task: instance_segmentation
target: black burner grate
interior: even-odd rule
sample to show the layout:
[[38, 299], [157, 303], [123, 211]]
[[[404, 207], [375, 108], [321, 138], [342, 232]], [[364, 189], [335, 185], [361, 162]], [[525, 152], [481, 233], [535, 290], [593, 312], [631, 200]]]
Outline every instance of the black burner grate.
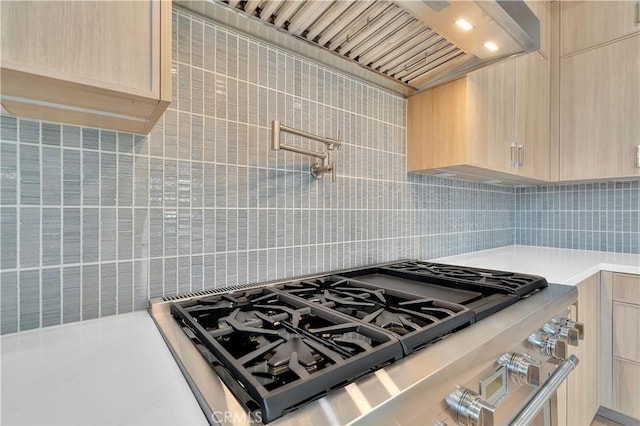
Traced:
[[[196, 343], [204, 346], [231, 374], [223, 377], [234, 377], [260, 407], [262, 419], [267, 422], [281, 416], [285, 410], [313, 397], [324, 390], [343, 384], [379, 367], [402, 357], [402, 348], [393, 337], [368, 325], [352, 321], [331, 311], [302, 300], [264, 288], [249, 291], [203, 297], [173, 304], [171, 311], [191, 333]], [[229, 387], [237, 391], [235, 384]]]

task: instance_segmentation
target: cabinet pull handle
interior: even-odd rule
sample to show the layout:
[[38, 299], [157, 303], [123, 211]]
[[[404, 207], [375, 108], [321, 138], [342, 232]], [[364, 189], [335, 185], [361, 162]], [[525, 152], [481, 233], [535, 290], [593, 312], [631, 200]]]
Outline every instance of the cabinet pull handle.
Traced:
[[640, 0], [637, 0], [636, 3], [636, 24], [640, 24]]
[[511, 143], [510, 147], [511, 161], [511, 167], [516, 167], [516, 143], [514, 142], [515, 143]]
[[525, 159], [524, 154], [524, 145], [518, 145], [517, 149], [518, 167], [523, 167]]
[[636, 150], [636, 167], [639, 168], [640, 168], [640, 145], [637, 145]]

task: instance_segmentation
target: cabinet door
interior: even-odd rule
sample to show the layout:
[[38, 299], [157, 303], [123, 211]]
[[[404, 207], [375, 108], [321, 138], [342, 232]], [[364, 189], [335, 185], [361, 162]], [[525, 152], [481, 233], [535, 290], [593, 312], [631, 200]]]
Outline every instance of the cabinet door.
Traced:
[[560, 2], [560, 24], [561, 56], [563, 56], [612, 40], [630, 33], [640, 31], [640, 24], [638, 20], [637, 1], [566, 1]]
[[514, 88], [515, 70], [515, 61], [507, 60], [496, 65], [476, 71], [468, 75], [467, 80], [470, 156], [470, 160], [472, 164], [499, 171], [515, 173], [515, 169], [511, 164], [511, 144], [515, 142], [514, 129], [514, 108], [515, 92]]
[[549, 180], [550, 164], [550, 113], [549, 109], [550, 101], [550, 69], [549, 62], [538, 51], [516, 59], [516, 80], [515, 85], [516, 97], [515, 140], [519, 148], [518, 156], [522, 162], [522, 166], [518, 168], [518, 173], [528, 177], [544, 180]]
[[577, 285], [578, 292], [577, 321], [584, 323], [584, 340], [579, 341], [579, 347], [570, 346], [571, 352], [577, 356], [580, 361], [574, 372], [570, 374], [567, 380], [567, 425], [589, 425], [594, 417], [599, 405], [598, 392], [598, 359], [599, 297], [600, 274], [596, 274]]
[[635, 418], [640, 419], [640, 373], [640, 334], [638, 330], [640, 326], [640, 276], [624, 274], [613, 274], [612, 297], [611, 311], [612, 315], [612, 397], [614, 409]]
[[640, 176], [640, 169], [636, 164], [636, 154], [637, 146], [640, 142], [640, 121], [638, 114], [640, 107], [640, 34], [632, 37], [575, 55], [561, 60], [560, 101], [560, 180], [572, 180]]
[[156, 0], [141, 1], [44, 1], [0, 2], [1, 31], [1, 76], [2, 104], [13, 115], [144, 133], [148, 133], [171, 101], [171, 2]]

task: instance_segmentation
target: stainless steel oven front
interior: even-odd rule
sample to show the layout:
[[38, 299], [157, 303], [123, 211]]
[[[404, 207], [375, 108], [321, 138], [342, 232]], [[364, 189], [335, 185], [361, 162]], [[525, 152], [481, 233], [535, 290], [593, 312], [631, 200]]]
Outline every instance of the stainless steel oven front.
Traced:
[[[570, 353], [569, 346], [578, 345], [583, 333], [583, 325], [568, 321], [569, 307], [535, 318], [524, 319], [519, 324], [505, 330], [497, 336], [490, 332], [488, 323], [478, 324], [460, 332], [453, 338], [438, 343], [433, 349], [445, 352], [438, 356], [449, 358], [448, 365], [355, 420], [352, 424], [366, 425], [379, 424], [472, 425], [558, 425], [557, 390], [580, 361]], [[457, 353], [454, 339], [476, 338], [483, 333], [492, 337], [473, 351], [465, 354]]]

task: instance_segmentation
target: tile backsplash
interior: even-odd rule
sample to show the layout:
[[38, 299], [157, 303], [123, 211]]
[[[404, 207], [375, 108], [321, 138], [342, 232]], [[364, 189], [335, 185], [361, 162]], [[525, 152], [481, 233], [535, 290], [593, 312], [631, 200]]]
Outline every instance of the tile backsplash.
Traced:
[[[405, 160], [405, 99], [269, 45], [228, 30], [198, 16], [176, 9], [173, 18], [173, 102], [151, 134], [146, 136], [1, 116], [0, 150], [0, 267], [1, 333], [7, 333], [144, 309], [149, 298], [241, 283], [257, 282], [405, 258], [428, 258], [512, 244], [514, 236], [514, 191], [510, 188], [406, 174]], [[343, 148], [332, 153], [337, 162], [337, 183], [327, 178], [316, 180], [309, 175], [310, 157], [270, 150], [270, 126], [273, 119], [303, 130], [344, 140]], [[286, 142], [311, 149], [323, 148], [319, 144], [288, 135]]]
[[621, 252], [640, 254], [640, 179], [631, 181], [598, 183], [557, 185], [526, 188], [517, 188], [516, 193], [516, 244], [578, 249]]

